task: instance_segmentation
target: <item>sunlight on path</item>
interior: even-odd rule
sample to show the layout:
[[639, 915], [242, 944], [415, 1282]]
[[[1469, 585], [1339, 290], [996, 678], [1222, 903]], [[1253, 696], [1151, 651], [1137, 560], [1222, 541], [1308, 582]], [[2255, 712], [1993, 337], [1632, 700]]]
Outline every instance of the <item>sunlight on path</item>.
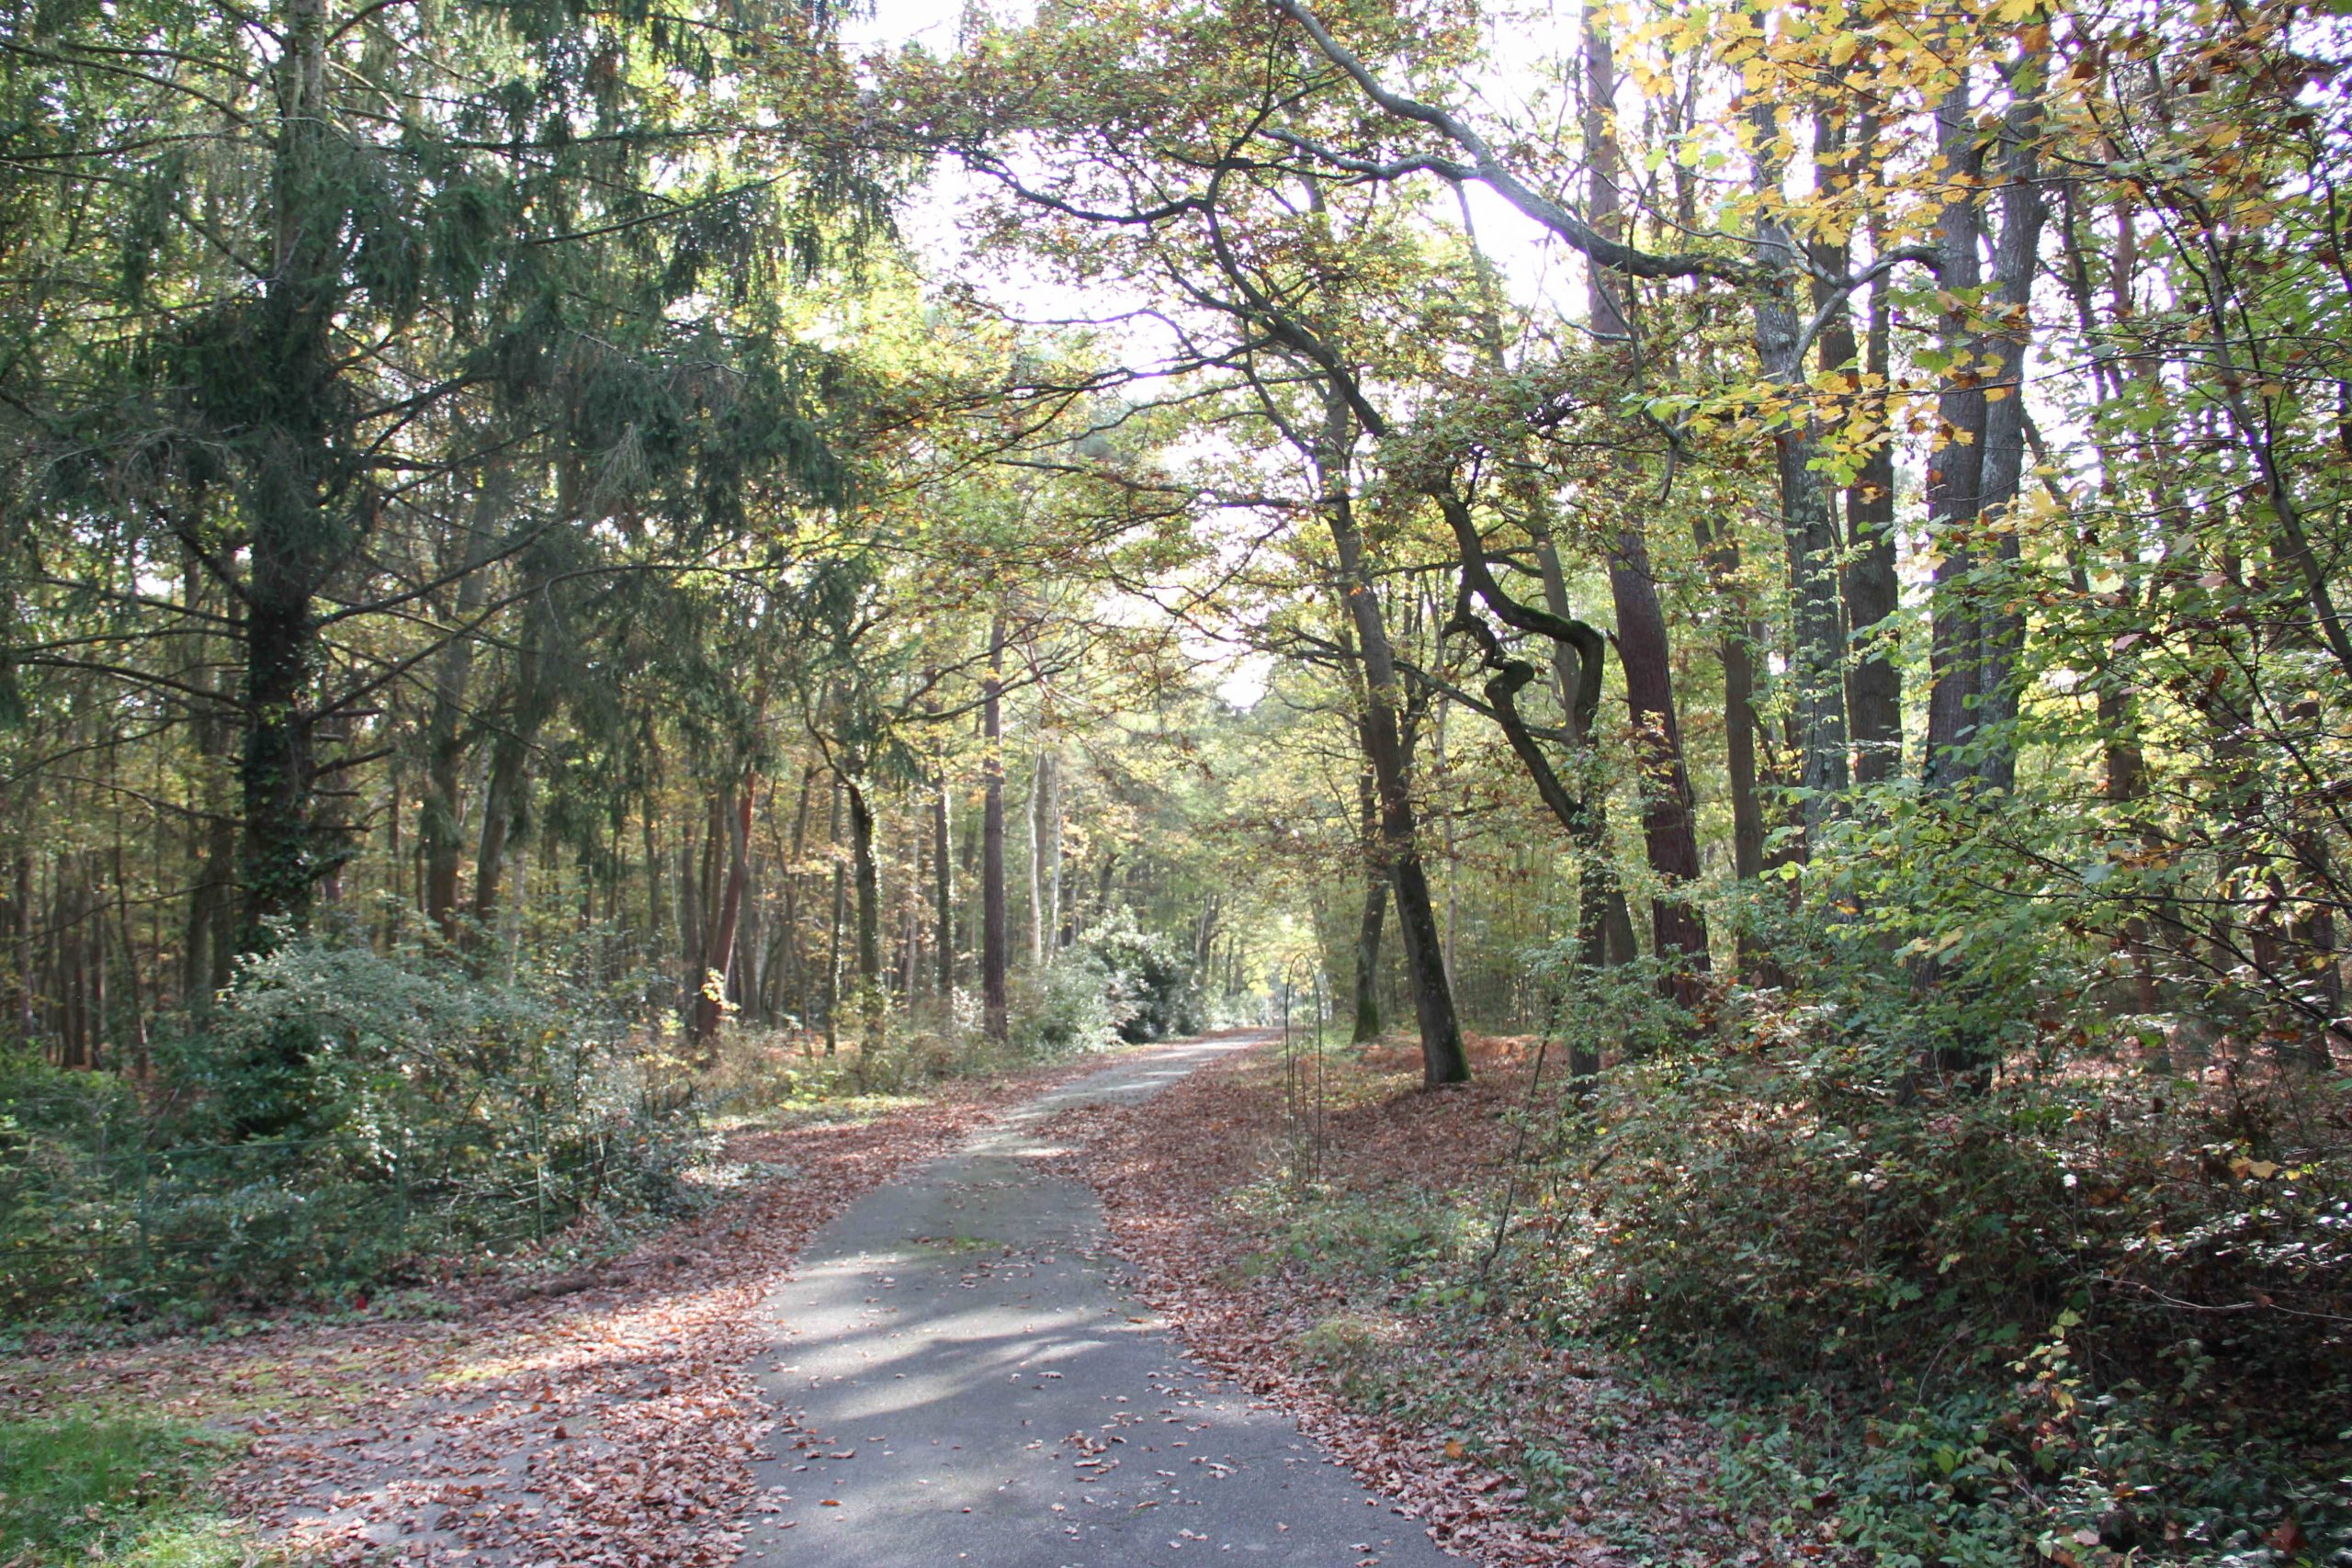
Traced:
[[1144, 1100], [1204, 1063], [1256, 1043], [1219, 1039], [1154, 1049], [1038, 1099], [952, 1155], [865, 1196], [811, 1239], [797, 1276], [764, 1304], [776, 1338], [761, 1382], [780, 1415], [744, 1564], [890, 1568], [967, 1562], [985, 1568], [1102, 1568], [1236, 1561], [1329, 1568], [1335, 1564], [1433, 1565], [1453, 1562], [1281, 1415], [1189, 1364], [1125, 1287], [1093, 1195], [1040, 1168], [1060, 1150], [1039, 1132], [1054, 1114], [1080, 1104]]

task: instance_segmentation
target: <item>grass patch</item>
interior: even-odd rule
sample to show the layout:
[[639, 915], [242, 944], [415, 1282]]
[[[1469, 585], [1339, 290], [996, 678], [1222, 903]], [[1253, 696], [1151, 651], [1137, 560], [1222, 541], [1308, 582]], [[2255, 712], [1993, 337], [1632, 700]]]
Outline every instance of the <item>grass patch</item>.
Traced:
[[146, 1419], [0, 1421], [0, 1562], [11, 1568], [63, 1568], [63, 1564], [112, 1564], [121, 1568], [227, 1568], [276, 1561], [277, 1556], [211, 1507], [205, 1483], [235, 1448], [231, 1439], [186, 1424]]

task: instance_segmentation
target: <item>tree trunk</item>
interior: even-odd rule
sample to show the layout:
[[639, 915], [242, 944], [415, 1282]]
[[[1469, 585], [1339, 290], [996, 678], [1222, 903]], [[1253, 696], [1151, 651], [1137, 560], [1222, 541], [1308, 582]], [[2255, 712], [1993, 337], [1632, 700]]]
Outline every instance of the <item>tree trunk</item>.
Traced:
[[1755, 649], [1762, 629], [1749, 619], [1738, 591], [1739, 548], [1728, 528], [1717, 532], [1702, 519], [1694, 522], [1695, 539], [1719, 599], [1721, 623], [1717, 654], [1723, 670], [1727, 787], [1733, 818], [1733, 859], [1735, 879], [1750, 883], [1761, 874], [1765, 821], [1758, 789], [1757, 742], [1759, 724], [1755, 706]]
[[706, 931], [693, 1014], [692, 1039], [706, 1062], [724, 1016], [728, 983], [734, 961], [737, 931], [749, 876], [749, 843], [757, 776], [748, 771], [722, 785], [713, 829], [723, 836], [726, 855], [724, 878], [714, 915]]
[[1355, 1028], [1349, 1037], [1361, 1045], [1381, 1038], [1381, 926], [1387, 923], [1387, 878], [1375, 874], [1364, 882], [1364, 912], [1355, 925]]
[[540, 642], [550, 631], [536, 594], [517, 657], [514, 698], [492, 751], [490, 773], [483, 795], [481, 835], [477, 853], [476, 881], [471, 913], [477, 927], [476, 941], [486, 940], [500, 906], [504, 864], [515, 822], [526, 816], [529, 791], [529, 758], [549, 707], [548, 685]]
[[954, 929], [954, 876], [950, 852], [950, 787], [944, 774], [933, 793], [932, 829], [933, 859], [933, 889], [937, 956], [936, 988], [943, 1006], [952, 1001], [956, 976]]
[[1363, 846], [1369, 868], [1354, 950], [1353, 980], [1354, 1013], [1351, 1042], [1361, 1044], [1377, 1039], [1384, 1026], [1378, 995], [1380, 951], [1390, 887], [1377, 858], [1378, 813], [1371, 774], [1359, 774], [1359, 800]]
[[1024, 812], [1029, 841], [1026, 873], [1029, 916], [1029, 967], [1032, 975], [1042, 971], [1046, 947], [1046, 915], [1043, 895], [1044, 818], [1050, 765], [1047, 754], [1040, 752], [1033, 767], [1032, 781]]
[[1046, 943], [1048, 951], [1057, 951], [1063, 944], [1062, 772], [1058, 755], [1049, 750], [1043, 758], [1046, 768], [1046, 791], [1043, 807], [1046, 899], [1045, 906]]
[[[1931, 682], [1922, 779], [1929, 789], [1949, 789], [1973, 771], [1963, 751], [1977, 728], [1982, 691], [1982, 626], [1969, 581], [1977, 565], [1975, 537], [1980, 515], [1987, 407], [1982, 383], [1948, 383], [1939, 396], [1938, 434], [1930, 449], [1926, 488], [1929, 531], [1938, 554], [1932, 591]], [[1974, 186], [1981, 169], [1968, 77], [1964, 72], [1938, 108], [1938, 151], [1953, 190], [1939, 216], [1939, 295], [1955, 299], [1979, 287], [1981, 220]], [[1943, 312], [1941, 334], [1946, 354], [1973, 356], [1976, 344], [1964, 304], [1956, 302]]]
[[335, 374], [330, 332], [339, 299], [334, 271], [343, 214], [327, 170], [326, 20], [323, 0], [288, 0], [279, 74], [277, 139], [272, 174], [276, 231], [271, 269], [260, 299], [254, 374], [269, 385], [274, 419], [252, 474], [250, 568], [243, 588], [246, 668], [242, 703], [245, 729], [240, 776], [244, 827], [240, 866], [240, 951], [257, 953], [276, 945], [278, 931], [305, 926], [316, 881], [332, 863], [317, 841], [313, 818], [312, 681], [319, 643], [311, 600], [356, 523], [339, 527], [326, 513]]
[[983, 688], [984, 791], [982, 842], [982, 970], [985, 1031], [989, 1039], [1002, 1043], [1009, 1035], [1009, 940], [1005, 877], [1005, 832], [1001, 736], [1002, 660], [1006, 628], [1001, 610], [992, 619], [989, 636], [989, 666]]
[[265, 571], [257, 566], [245, 611], [247, 671], [242, 702], [246, 716], [246, 733], [240, 771], [243, 827], [240, 878], [242, 904], [238, 946], [243, 953], [263, 953], [277, 945], [279, 931], [306, 925], [319, 867], [311, 839], [312, 772], [311, 668], [315, 636], [307, 585], [277, 568]]
[[1361, 730], [1376, 784], [1383, 853], [1395, 897], [1420, 1034], [1426, 1086], [1468, 1081], [1469, 1068], [1443, 965], [1441, 939], [1418, 846], [1408, 755], [1398, 729], [1401, 688], [1378, 597], [1364, 568], [1363, 546], [1346, 476], [1349, 423], [1344, 404], [1335, 396], [1329, 400], [1326, 423], [1316, 461], [1326, 513], [1340, 560], [1338, 589], [1354, 628], [1365, 672], [1366, 700]]
[[[1620, 527], [1608, 553], [1608, 572], [1617, 626], [1617, 639], [1639, 768], [1646, 862], [1659, 883], [1652, 902], [1654, 952], [1668, 971], [1665, 982], [1685, 999], [1695, 999], [1695, 976], [1708, 968], [1708, 942], [1702, 916], [1677, 889], [1700, 875], [1691, 795], [1674, 704], [1669, 636], [1646, 547], [1638, 526]], [[1611, 118], [1617, 86], [1611, 41], [1602, 19], [1589, 6], [1584, 15], [1586, 92], [1583, 120], [1589, 220], [1597, 233], [1614, 239], [1620, 231], [1622, 159]], [[1601, 338], [1630, 339], [1630, 321], [1605, 269], [1589, 265], [1589, 317], [1593, 332]]]
[[[2018, 501], [2025, 465], [2024, 375], [2028, 344], [2028, 314], [2047, 209], [2039, 183], [2039, 149], [2043, 121], [2038, 92], [2042, 53], [2021, 62], [2013, 86], [2014, 97], [2004, 121], [2000, 231], [1995, 251], [1996, 327], [1986, 338], [1995, 363], [1987, 388], [1981, 481], [1981, 508], [1988, 524], [2000, 521]], [[2017, 759], [2014, 725], [2018, 710], [2017, 668], [2025, 640], [2023, 613], [2005, 607], [2010, 594], [1996, 588], [1994, 605], [1982, 615], [1980, 709], [1985, 746], [1975, 773], [1988, 789], [2013, 791]], [[2015, 528], [2003, 528], [1993, 541], [1996, 558], [2012, 567], [2020, 559], [2020, 545]]]
[[837, 1054], [839, 1042], [838, 1011], [842, 934], [846, 907], [845, 869], [839, 854], [842, 792], [837, 777], [831, 787], [830, 797], [828, 840], [831, 870], [831, 880], [825, 985], [823, 989], [825, 1053], [830, 1057]]
[[[1844, 636], [1834, 496], [1815, 464], [1823, 453], [1814, 415], [1805, 410], [1792, 413], [1773, 434], [1792, 639], [1793, 719], [1799, 751], [1800, 817], [1809, 844], [1838, 809], [1849, 783], [1845, 699]], [[1766, 376], [1802, 396], [1805, 379], [1802, 327], [1811, 299], [1798, 292], [1800, 249], [1787, 227], [1766, 209], [1758, 220], [1756, 238], [1758, 254], [1781, 264], [1782, 270], [1759, 282], [1754, 293], [1754, 339]], [[1750, 111], [1763, 147], [1778, 133], [1768, 105]], [[1776, 162], [1759, 158], [1757, 179], [1759, 189], [1777, 185], [1781, 171]]]
[[426, 786], [421, 827], [425, 856], [424, 914], [445, 941], [456, 941], [462, 818], [461, 772], [467, 743], [460, 732], [474, 657], [475, 638], [464, 629], [480, 613], [486, 592], [486, 573], [481, 567], [503, 479], [484, 474], [470, 525], [447, 568], [462, 563], [466, 570], [458, 584], [454, 622], [460, 631], [439, 654], [435, 675], [433, 703], [426, 728]]
[[[1862, 405], [1879, 429], [1846, 496], [1848, 560], [1844, 583], [1849, 636], [1856, 649], [1848, 678], [1849, 716], [1858, 784], [1878, 784], [1901, 776], [1903, 742], [1897, 612], [1900, 593], [1896, 559], [1894, 452], [1885, 394], [1890, 370], [1892, 279], [1882, 277], [1871, 285], [1863, 365], [1871, 389]], [[1873, 218], [1873, 251], [1883, 248], [1882, 226]]]
[[[1579, 776], [1577, 798], [1564, 810], [1566, 795], [1547, 801], [1571, 834], [1579, 872], [1578, 950], [1581, 963], [1624, 964], [1638, 954], [1627, 904], [1609, 854], [1606, 804]], [[1595, 635], [1585, 647], [1553, 637], [1550, 660], [1577, 762], [1582, 763], [1600, 695], [1605, 644]], [[1550, 491], [1542, 482], [1525, 483], [1521, 499], [1535, 553], [1548, 614], [1560, 624], [1574, 621], [1553, 527]], [[1466, 194], [1457, 187], [1461, 214], [1482, 291], [1487, 359], [1498, 377], [1506, 373], [1499, 313], [1492, 271], [1477, 243]], [[1513, 744], [1544, 794], [1557, 776], [1529, 737], [1513, 737]], [[1592, 275], [1594, 319], [1623, 320], [1598, 274]], [[1595, 25], [1588, 13], [1586, 31], [1587, 68], [1590, 72], [1595, 54]], [[1596, 145], [1604, 139], [1589, 118], [1587, 138]], [[1605, 57], [1609, 45], [1601, 33], [1597, 48]], [[1603, 74], [1613, 73], [1613, 62], [1603, 59]]]
[[855, 886], [856, 1001], [859, 1014], [862, 1049], [869, 1053], [878, 1050], [882, 1042], [883, 1004], [878, 873], [875, 850], [875, 817], [870, 802], [855, 778], [843, 778], [842, 784], [849, 808], [853, 871]]
[[[192, 741], [204, 815], [189, 835], [189, 900], [181, 956], [183, 1004], [198, 1018], [209, 1012], [214, 998], [231, 983], [237, 947], [239, 831], [231, 786], [228, 727], [220, 705], [201, 705], [194, 714]], [[198, 637], [187, 677], [191, 683], [219, 694], [221, 683], [204, 668], [213, 646], [210, 637]], [[185, 576], [190, 604], [199, 604], [202, 580], [192, 564]], [[29, 989], [31, 974], [28, 954], [17, 978]], [[18, 918], [29, 921], [29, 908], [20, 901]], [[29, 1010], [25, 1014], [29, 1034]]]
[[1672, 696], [1670, 655], [1664, 615], [1650, 575], [1646, 551], [1636, 533], [1622, 532], [1609, 562], [1618, 622], [1618, 647], [1640, 763], [1646, 860], [1659, 884], [1652, 900], [1654, 953], [1668, 969], [1665, 983], [1686, 1002], [1697, 999], [1696, 976], [1709, 967], [1708, 940], [1702, 915], [1676, 890], [1695, 881], [1701, 873], [1690, 789]]

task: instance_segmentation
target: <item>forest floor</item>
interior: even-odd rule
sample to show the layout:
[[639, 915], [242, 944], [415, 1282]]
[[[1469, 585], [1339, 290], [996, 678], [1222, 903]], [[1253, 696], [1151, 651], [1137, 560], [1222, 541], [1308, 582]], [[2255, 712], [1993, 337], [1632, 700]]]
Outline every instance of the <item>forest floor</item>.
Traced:
[[888, 1107], [819, 1105], [741, 1128], [728, 1141], [727, 1158], [762, 1175], [740, 1194], [601, 1263], [481, 1277], [383, 1295], [350, 1312], [233, 1318], [208, 1330], [123, 1343], [35, 1333], [0, 1361], [0, 1404], [17, 1423], [53, 1423], [107, 1445], [122, 1430], [228, 1453], [208, 1485], [158, 1531], [146, 1509], [86, 1540], [92, 1561], [215, 1563], [273, 1559], [689, 1565], [729, 1563], [761, 1496], [752, 1471], [772, 1420], [751, 1372], [767, 1347], [761, 1305], [818, 1228], [901, 1170], [955, 1149], [1002, 1112], [1103, 1064], [1089, 1058], [999, 1078], [951, 1080]]
[[[1498, 1565], [1779, 1558], [1694, 1503], [1713, 1466], [1709, 1430], [1577, 1355], [1497, 1345], [1388, 1286], [1421, 1202], [1456, 1185], [1482, 1190], [1510, 1154], [1510, 1116], [1527, 1064], [1487, 1041], [1478, 1085], [1429, 1096], [1403, 1054], [1348, 1054], [1313, 1136], [1281, 1051], [1238, 1034], [1068, 1062], [988, 1084], [956, 1080], [876, 1114], [804, 1113], [738, 1131], [726, 1154], [761, 1175], [737, 1196], [601, 1265], [457, 1283], [337, 1316], [289, 1316], [127, 1346], [34, 1342], [0, 1361], [0, 1404], [32, 1420], [157, 1420], [232, 1451], [215, 1483], [214, 1543], [187, 1559], [641, 1565], [970, 1563], [1002, 1568], [1179, 1564], [1208, 1551], [1279, 1563], [1433, 1568], [1443, 1550]], [[1532, 1503], [1532, 1454], [1567, 1483]], [[133, 1551], [105, 1561], [182, 1561]]]
[[1471, 1037], [1474, 1083], [1424, 1092], [1415, 1046], [1329, 1047], [1319, 1093], [1311, 1057], [1266, 1049], [1210, 1064], [1144, 1106], [1112, 1103], [1071, 1111], [1050, 1128], [1072, 1148], [1057, 1168], [1090, 1183], [1106, 1208], [1114, 1249], [1139, 1270], [1141, 1293], [1193, 1358], [1291, 1415], [1368, 1483], [1389, 1495], [1450, 1551], [1502, 1568], [1566, 1564], [1823, 1562], [1845, 1555], [1825, 1539], [1747, 1517], [1719, 1497], [1720, 1436], [1686, 1404], [1593, 1347], [1518, 1331], [1490, 1303], [1478, 1259], [1489, 1245], [1504, 1176], [1523, 1154], [1518, 1127], [1531, 1099], [1530, 1041]]
[[[353, 1313], [247, 1320], [201, 1334], [118, 1345], [33, 1340], [0, 1361], [0, 1403], [27, 1419], [165, 1421], [232, 1452], [214, 1480], [216, 1542], [187, 1560], [680, 1565], [760, 1563], [1179, 1564], [1204, 1551], [1291, 1563], [1436, 1564], [1425, 1530], [1459, 1553], [1510, 1563], [1605, 1561], [1600, 1535], [1531, 1522], [1520, 1490], [1458, 1438], [1384, 1418], [1297, 1353], [1327, 1326], [1294, 1292], [1238, 1273], [1233, 1200], [1279, 1157], [1283, 1130], [1279, 1063], [1230, 1037], [1083, 1059], [985, 1084], [959, 1082], [862, 1119], [805, 1114], [738, 1132], [727, 1154], [763, 1175], [739, 1195], [603, 1264], [408, 1292]], [[1492, 1138], [1449, 1127], [1493, 1122], [1500, 1089], [1381, 1097], [1365, 1121], [1377, 1164], [1431, 1134], [1442, 1166], [1491, 1154]], [[1481, 1359], [1475, 1348], [1423, 1346], [1418, 1359]], [[1299, 1424], [1357, 1472], [1335, 1467]]]

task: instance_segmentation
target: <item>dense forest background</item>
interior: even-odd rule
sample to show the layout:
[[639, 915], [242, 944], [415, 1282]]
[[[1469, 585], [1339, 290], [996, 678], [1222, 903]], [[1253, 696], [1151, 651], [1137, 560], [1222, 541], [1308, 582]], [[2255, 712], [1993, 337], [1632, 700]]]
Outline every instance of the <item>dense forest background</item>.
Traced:
[[1611, 6], [1079, 0], [922, 28], [815, 6], [40, 0], [0, 17], [0, 1210], [8, 1312], [141, 1317], [224, 1292], [334, 1293], [443, 1253], [527, 1246], [582, 1214], [661, 1210], [726, 1107], [1329, 1007], [1357, 1042], [1408, 1035], [1432, 1088], [1470, 1076], [1470, 1033], [1535, 1037], [1568, 1093], [1521, 1149], [1546, 1230], [1496, 1311], [1853, 1394], [1865, 1406], [1913, 1412], [1898, 1448], [1962, 1509], [2019, 1510], [1995, 1458], [2092, 1521], [2041, 1553], [2301, 1551], [2342, 1520], [2352, 1263], [2342, 924], [2352, 877], [2352, 640], [2343, 612], [2352, 451], [2347, 35], [2306, 4], [1635, 0]]

